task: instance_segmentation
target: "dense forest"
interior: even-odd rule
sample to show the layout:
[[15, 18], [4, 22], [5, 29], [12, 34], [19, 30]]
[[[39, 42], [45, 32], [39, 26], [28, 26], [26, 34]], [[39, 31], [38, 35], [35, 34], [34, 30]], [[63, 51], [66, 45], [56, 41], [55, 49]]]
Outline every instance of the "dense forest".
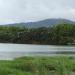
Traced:
[[15, 43], [30, 44], [43, 44], [58, 45], [75, 45], [75, 25], [73, 24], [68, 24], [64, 23], [66, 24], [61, 24], [57, 25], [47, 28], [48, 27], [35, 28], [27, 29], [29, 28], [22, 27], [8, 26], [0, 26], [0, 43]]

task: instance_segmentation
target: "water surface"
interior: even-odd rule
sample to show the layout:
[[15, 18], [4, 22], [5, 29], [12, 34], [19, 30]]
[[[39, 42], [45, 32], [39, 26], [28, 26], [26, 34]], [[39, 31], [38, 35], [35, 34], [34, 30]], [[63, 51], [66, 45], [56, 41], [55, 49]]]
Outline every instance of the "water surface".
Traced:
[[26, 56], [48, 56], [61, 55], [75, 55], [75, 47], [73, 46], [61, 46], [47, 45], [32, 45], [28, 44], [30, 45], [26, 44], [8, 44], [0, 43], [0, 60], [4, 60], [13, 59], [17, 57]]

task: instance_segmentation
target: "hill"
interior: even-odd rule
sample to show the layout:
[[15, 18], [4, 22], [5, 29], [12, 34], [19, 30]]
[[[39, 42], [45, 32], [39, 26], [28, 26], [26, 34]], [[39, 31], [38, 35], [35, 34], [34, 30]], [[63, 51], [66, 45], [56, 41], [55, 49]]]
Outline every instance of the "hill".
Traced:
[[[15, 26], [20, 27], [33, 28], [45, 27], [49, 27], [55, 25], [64, 23], [75, 24], [75, 22], [65, 19], [47, 19], [45, 20], [34, 22], [21, 23], [8, 24], [6, 26]], [[2, 25], [4, 26], [6, 25]]]

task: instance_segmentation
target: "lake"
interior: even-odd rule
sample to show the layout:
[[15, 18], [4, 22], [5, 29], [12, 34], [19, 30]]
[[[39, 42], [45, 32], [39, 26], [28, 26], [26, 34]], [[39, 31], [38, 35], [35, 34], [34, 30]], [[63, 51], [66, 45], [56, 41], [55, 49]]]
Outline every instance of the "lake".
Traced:
[[61, 46], [47, 45], [37, 45], [23, 44], [5, 44], [7, 43], [3, 44], [5, 43], [0, 43], [0, 60], [6, 60], [13, 59], [18, 57], [27, 56], [51, 56], [60, 55], [64, 55], [69, 56], [67, 55], [72, 56], [74, 56], [75, 54], [75, 47], [73, 46]]

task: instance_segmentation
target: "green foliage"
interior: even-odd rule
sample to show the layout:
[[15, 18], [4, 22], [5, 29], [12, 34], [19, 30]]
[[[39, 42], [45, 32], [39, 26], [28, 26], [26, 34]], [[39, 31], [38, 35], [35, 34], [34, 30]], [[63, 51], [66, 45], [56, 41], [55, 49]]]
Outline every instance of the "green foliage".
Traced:
[[71, 24], [61, 24], [48, 28], [43, 27], [39, 28], [36, 28], [28, 29], [24, 27], [25, 28], [7, 26], [0, 26], [0, 42], [9, 43], [17, 43], [32, 44], [45, 44], [60, 45], [75, 45], [75, 25]]

